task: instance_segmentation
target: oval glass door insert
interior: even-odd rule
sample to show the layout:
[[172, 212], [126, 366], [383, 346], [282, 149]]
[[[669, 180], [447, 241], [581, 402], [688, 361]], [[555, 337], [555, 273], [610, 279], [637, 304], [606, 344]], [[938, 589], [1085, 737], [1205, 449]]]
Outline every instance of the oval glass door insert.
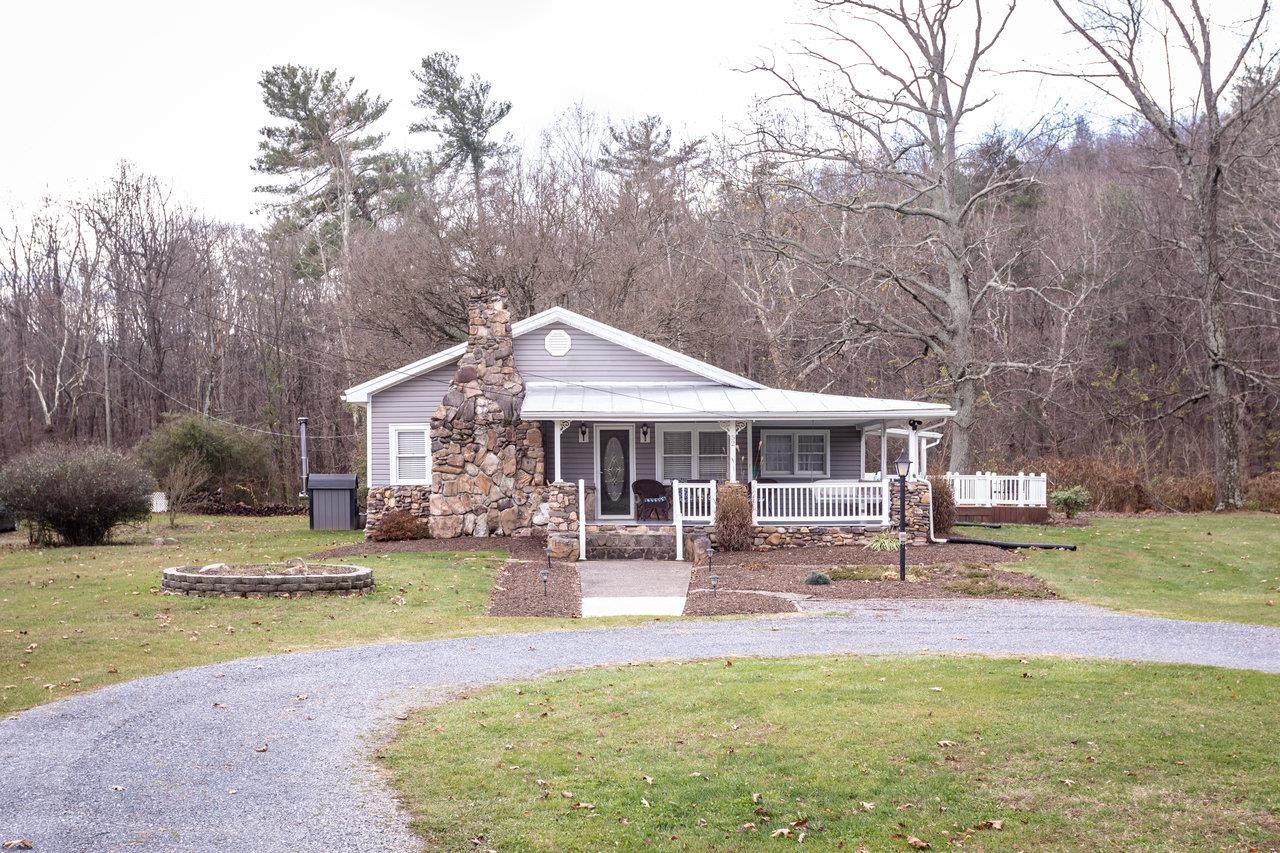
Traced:
[[608, 439], [605, 449], [603, 463], [603, 472], [604, 486], [610, 502], [619, 502], [623, 495], [626, 485], [627, 472], [625, 455], [622, 442], [616, 434]]

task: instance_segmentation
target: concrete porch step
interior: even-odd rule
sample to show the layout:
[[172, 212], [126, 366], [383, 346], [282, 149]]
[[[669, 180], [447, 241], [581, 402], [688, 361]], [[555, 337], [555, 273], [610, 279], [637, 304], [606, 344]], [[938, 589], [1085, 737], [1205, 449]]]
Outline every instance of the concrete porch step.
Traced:
[[616, 559], [633, 560], [638, 559], [671, 560], [675, 559], [676, 543], [674, 529], [667, 532], [620, 532], [616, 531], [587, 534], [587, 556], [588, 560]]

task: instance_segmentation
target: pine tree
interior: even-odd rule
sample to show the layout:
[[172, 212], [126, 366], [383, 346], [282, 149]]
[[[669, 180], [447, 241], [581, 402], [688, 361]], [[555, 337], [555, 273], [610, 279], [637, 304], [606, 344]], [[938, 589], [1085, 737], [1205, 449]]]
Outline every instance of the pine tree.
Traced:
[[379, 151], [386, 134], [370, 132], [370, 127], [383, 116], [391, 103], [366, 91], [352, 92], [354, 78], [340, 78], [336, 70], [322, 70], [295, 65], [279, 65], [264, 71], [260, 80], [265, 107], [280, 123], [262, 128], [255, 171], [285, 179], [256, 189], [283, 198], [272, 206], [279, 217], [279, 225], [291, 231], [319, 226], [321, 247], [335, 230], [344, 261], [348, 256], [353, 221], [375, 222], [379, 195], [400, 181], [398, 160]]
[[470, 167], [478, 216], [484, 218], [482, 176], [487, 162], [507, 150], [503, 144], [489, 138], [497, 124], [507, 116], [511, 109], [511, 102], [491, 100], [491, 84], [474, 74], [467, 80], [458, 71], [458, 57], [446, 52], [437, 52], [423, 59], [420, 70], [412, 74], [422, 87], [412, 103], [427, 112], [427, 118], [410, 126], [411, 133], [437, 133], [442, 139], [436, 161], [444, 168]]

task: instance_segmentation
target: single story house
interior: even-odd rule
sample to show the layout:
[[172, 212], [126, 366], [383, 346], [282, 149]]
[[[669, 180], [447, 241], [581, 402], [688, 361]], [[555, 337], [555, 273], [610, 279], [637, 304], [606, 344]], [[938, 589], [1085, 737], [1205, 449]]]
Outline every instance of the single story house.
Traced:
[[[712, 522], [717, 490], [730, 486], [749, 488], [760, 544], [798, 544], [845, 530], [852, 535], [896, 523], [886, 462], [890, 436], [906, 440], [915, 481], [928, 471], [928, 450], [941, 436], [933, 429], [955, 415], [946, 404], [775, 389], [563, 308], [552, 308], [512, 324], [501, 293], [487, 292], [471, 299], [468, 340], [347, 389], [342, 399], [366, 409], [366, 480], [369, 486], [368, 530], [390, 509], [421, 516], [437, 537], [535, 534], [544, 529], [552, 538], [578, 535], [581, 553], [590, 550], [583, 533], [618, 533], [627, 527]], [[868, 471], [868, 448], [876, 448], [876, 464]]]

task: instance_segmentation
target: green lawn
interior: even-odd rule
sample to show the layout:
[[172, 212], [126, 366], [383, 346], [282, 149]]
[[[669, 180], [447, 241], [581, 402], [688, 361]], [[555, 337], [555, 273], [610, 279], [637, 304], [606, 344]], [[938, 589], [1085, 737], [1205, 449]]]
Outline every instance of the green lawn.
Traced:
[[[0, 714], [111, 683], [199, 664], [259, 654], [387, 640], [406, 640], [568, 625], [570, 620], [493, 619], [484, 615], [494, 573], [505, 552], [465, 553], [410, 553], [350, 559], [374, 567], [377, 591], [365, 597], [318, 597], [290, 600], [193, 598], [158, 594], [162, 567], [216, 561], [232, 563], [278, 560], [360, 540], [359, 533], [309, 532], [303, 517], [267, 518], [186, 517], [172, 534], [165, 523], [120, 536], [135, 543], [86, 548], [0, 549]], [[173, 535], [181, 544], [160, 547], [149, 544], [155, 535]]]
[[910, 837], [944, 850], [954, 843], [976, 849], [1276, 849], [1280, 844], [1280, 763], [1275, 761], [1274, 733], [1280, 724], [1280, 676], [1202, 668], [1052, 660], [830, 657], [767, 662], [747, 660], [600, 670], [490, 690], [453, 704], [415, 714], [380, 756], [429, 847], [448, 850], [779, 849], [803, 841], [804, 848], [908, 850]]
[[1085, 528], [1052, 528], [1008, 525], [999, 530], [956, 528], [959, 535], [1019, 542], [1064, 542], [1078, 544], [1078, 552], [1038, 551], [1015, 569], [1043, 578], [1064, 596], [1118, 609], [1180, 618], [1280, 625], [1280, 515], [1260, 513], [1235, 513], [1153, 517], [1098, 518]]

